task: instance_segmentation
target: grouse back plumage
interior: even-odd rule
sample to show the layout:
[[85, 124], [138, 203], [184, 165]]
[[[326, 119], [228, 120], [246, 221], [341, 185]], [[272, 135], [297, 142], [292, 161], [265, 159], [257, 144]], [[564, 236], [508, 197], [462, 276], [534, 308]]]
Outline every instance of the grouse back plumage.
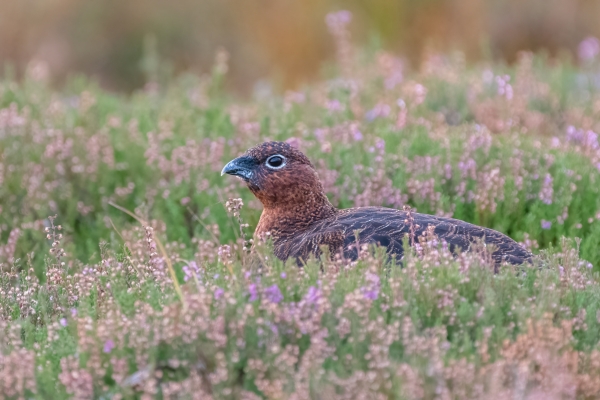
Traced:
[[366, 207], [338, 210], [327, 199], [316, 171], [306, 156], [297, 149], [284, 142], [267, 142], [248, 150], [244, 155], [229, 162], [223, 169], [222, 174], [231, 174], [244, 180], [249, 188], [265, 207], [254, 235], [262, 236], [268, 232], [273, 238], [275, 255], [281, 259], [295, 258], [300, 264], [312, 254], [319, 255], [321, 246], [326, 245], [332, 254], [341, 253], [347, 258], [353, 260], [358, 256], [357, 244], [374, 244], [385, 246], [389, 254], [401, 259], [403, 252], [403, 240], [407, 233], [419, 237], [429, 228], [441, 240], [447, 243], [451, 251], [457, 250], [468, 251], [476, 239], [495, 246], [492, 257], [497, 267], [500, 263], [520, 264], [530, 261], [532, 255], [516, 242], [502, 233], [455, 219], [441, 217], [380, 207]]

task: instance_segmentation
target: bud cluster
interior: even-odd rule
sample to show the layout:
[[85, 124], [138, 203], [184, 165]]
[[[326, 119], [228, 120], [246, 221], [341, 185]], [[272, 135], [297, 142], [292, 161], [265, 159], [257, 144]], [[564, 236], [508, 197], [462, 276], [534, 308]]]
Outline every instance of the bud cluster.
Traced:
[[230, 198], [226, 203], [226, 208], [228, 212], [234, 216], [237, 220], [239, 226], [240, 232], [240, 236], [243, 241], [243, 251], [249, 251], [253, 243], [253, 239], [247, 240], [246, 237], [245, 228], [249, 228], [249, 224], [243, 222], [240, 213], [241, 209], [244, 204], [242, 199], [238, 198], [234, 199]]
[[51, 246], [50, 253], [56, 258], [57, 262], [60, 266], [64, 266], [65, 264], [61, 259], [66, 256], [64, 249], [60, 247], [63, 236], [61, 232], [63, 227], [60, 225], [55, 225], [54, 223], [56, 216], [47, 217], [51, 226], [45, 228], [46, 238], [51, 241]]
[[404, 222], [409, 225], [409, 236], [410, 244], [411, 246], [415, 244], [415, 240], [416, 232], [420, 227], [419, 225], [415, 223], [414, 217], [413, 213], [414, 211], [410, 206], [406, 205], [403, 206], [403, 211], [407, 212], [406, 218]]
[[231, 199], [231, 198], [226, 202], [226, 206], [228, 213], [232, 214], [235, 217], [240, 217], [240, 211], [244, 204], [242, 199], [241, 198]]
[[231, 246], [229, 245], [223, 245], [218, 248], [218, 253], [217, 251], [219, 261], [224, 264], [227, 265], [232, 264], [233, 260], [232, 259]]

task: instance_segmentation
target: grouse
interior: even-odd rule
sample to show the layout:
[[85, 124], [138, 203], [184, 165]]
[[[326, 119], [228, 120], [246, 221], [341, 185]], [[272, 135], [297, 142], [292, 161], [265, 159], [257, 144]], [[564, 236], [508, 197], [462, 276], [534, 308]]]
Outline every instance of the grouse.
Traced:
[[273, 240], [275, 255], [283, 261], [294, 257], [300, 266], [313, 254], [319, 257], [322, 245], [328, 246], [331, 254], [342, 253], [345, 258], [355, 260], [358, 256], [357, 244], [375, 244], [386, 247], [389, 254], [401, 260], [403, 253], [403, 238], [408, 234], [418, 237], [430, 230], [454, 252], [459, 249], [467, 252], [475, 240], [479, 240], [488, 245], [493, 245], [492, 258], [496, 268], [502, 263], [519, 264], [531, 261], [532, 255], [511, 238], [497, 231], [468, 223], [460, 220], [381, 207], [363, 207], [339, 210], [332, 205], [325, 194], [317, 173], [310, 161], [302, 152], [285, 142], [266, 142], [248, 150], [241, 156], [227, 163], [221, 173], [236, 176], [243, 180], [264, 208], [254, 235], [260, 237], [269, 233]]

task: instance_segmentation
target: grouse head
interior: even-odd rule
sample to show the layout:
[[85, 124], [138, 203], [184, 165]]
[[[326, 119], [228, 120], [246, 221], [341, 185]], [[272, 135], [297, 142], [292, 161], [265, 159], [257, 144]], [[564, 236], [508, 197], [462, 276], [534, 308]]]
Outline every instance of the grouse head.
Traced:
[[246, 151], [243, 155], [227, 163], [223, 169], [221, 175], [227, 174], [236, 176], [244, 181], [252, 192], [261, 202], [265, 209], [281, 208], [292, 209], [299, 204], [317, 207], [323, 206], [332, 207], [323, 192], [323, 188], [316, 171], [308, 158], [299, 150], [287, 143], [272, 141], [263, 143]]

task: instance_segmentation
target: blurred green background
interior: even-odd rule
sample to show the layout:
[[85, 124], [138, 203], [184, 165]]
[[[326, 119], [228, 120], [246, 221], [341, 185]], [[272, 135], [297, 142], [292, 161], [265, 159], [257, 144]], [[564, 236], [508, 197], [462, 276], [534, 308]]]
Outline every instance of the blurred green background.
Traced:
[[324, 62], [334, 57], [334, 47], [324, 20], [328, 12], [346, 8], [353, 13], [352, 33], [354, 43], [363, 44], [376, 40], [385, 48], [402, 55], [408, 67], [417, 68], [425, 52], [452, 49], [464, 51], [468, 60], [491, 57], [513, 61], [520, 50], [546, 50], [554, 55], [563, 50], [576, 54], [578, 43], [588, 35], [600, 36], [600, 0], [262, 0], [2, 0], [0, 15], [0, 65], [7, 65], [0, 72], [22, 75], [31, 61], [43, 61], [47, 67], [43, 72], [57, 85], [76, 72], [93, 76], [105, 87], [112, 90], [129, 91], [142, 87], [147, 80], [144, 56], [150, 54], [161, 60], [162, 73], [166, 76], [183, 72], [203, 73], [211, 67], [217, 48], [224, 47], [230, 54], [229, 87], [240, 93], [250, 93], [258, 81], [268, 80], [279, 90], [296, 87], [315, 78]]

